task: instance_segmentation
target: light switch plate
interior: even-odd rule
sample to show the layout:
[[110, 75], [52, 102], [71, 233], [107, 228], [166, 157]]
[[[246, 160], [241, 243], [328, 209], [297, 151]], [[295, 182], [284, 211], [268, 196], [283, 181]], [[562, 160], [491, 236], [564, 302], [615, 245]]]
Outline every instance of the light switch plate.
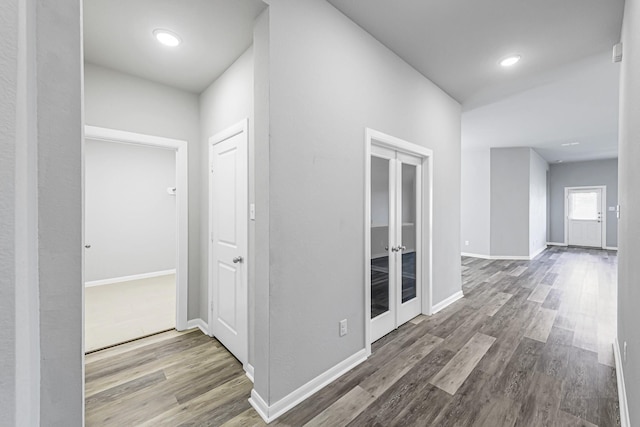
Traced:
[[255, 220], [255, 204], [251, 203], [253, 204], [250, 204], [250, 220]]

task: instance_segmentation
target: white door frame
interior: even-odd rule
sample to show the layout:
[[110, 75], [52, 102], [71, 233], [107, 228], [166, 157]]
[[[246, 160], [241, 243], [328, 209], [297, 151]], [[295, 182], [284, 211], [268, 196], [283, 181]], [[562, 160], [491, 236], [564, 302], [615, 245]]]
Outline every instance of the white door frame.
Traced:
[[[213, 278], [213, 255], [214, 247], [212, 238], [213, 234], [214, 226], [211, 206], [214, 200], [213, 187], [212, 159], [213, 147], [217, 144], [237, 135], [243, 133], [245, 137], [244, 142], [247, 155], [248, 153], [248, 119], [246, 118], [241, 121], [216, 134], [208, 139], [208, 143], [209, 157], [208, 161], [209, 191], [209, 219], [208, 224], [209, 228], [207, 237], [208, 241], [208, 294], [209, 298], [208, 305], [208, 331], [210, 336], [214, 337], [213, 310], [214, 281]], [[244, 276], [247, 281], [245, 288], [247, 292], [244, 296], [247, 306], [246, 316], [239, 328], [245, 337], [243, 349], [243, 354], [235, 356], [243, 363], [243, 368], [247, 373], [251, 370], [248, 359], [248, 344], [249, 339], [248, 322], [248, 271], [248, 254], [249, 250], [248, 233], [248, 221], [245, 225], [247, 228], [245, 246], [247, 253], [242, 262], [242, 268], [244, 268]], [[247, 176], [246, 208], [248, 214], [248, 155], [245, 159]]]
[[607, 221], [607, 211], [606, 184], [601, 186], [587, 186], [565, 187], [564, 192], [564, 241], [565, 245], [569, 246], [569, 205], [568, 200], [570, 191], [575, 190], [584, 190], [597, 189], [601, 190], [601, 248], [605, 249], [607, 245], [606, 225]]
[[420, 183], [422, 192], [422, 221], [416, 220], [416, 226], [422, 223], [421, 244], [422, 252], [420, 260], [416, 259], [416, 264], [421, 263], [422, 267], [422, 282], [415, 285], [420, 286], [422, 291], [422, 314], [431, 315], [432, 311], [432, 256], [433, 220], [433, 151], [421, 146], [366, 127], [365, 134], [365, 182], [364, 191], [365, 195], [364, 250], [365, 296], [364, 300], [365, 310], [365, 341], [367, 357], [371, 354], [371, 238], [370, 234], [371, 218], [371, 150], [372, 145], [383, 147], [422, 158], [422, 182]]
[[179, 140], [100, 127], [90, 126], [85, 126], [85, 139], [97, 140], [141, 146], [174, 150], [176, 154], [176, 227], [177, 238], [176, 259], [176, 315], [175, 328], [180, 331], [187, 329], [188, 279], [188, 164], [187, 141]]

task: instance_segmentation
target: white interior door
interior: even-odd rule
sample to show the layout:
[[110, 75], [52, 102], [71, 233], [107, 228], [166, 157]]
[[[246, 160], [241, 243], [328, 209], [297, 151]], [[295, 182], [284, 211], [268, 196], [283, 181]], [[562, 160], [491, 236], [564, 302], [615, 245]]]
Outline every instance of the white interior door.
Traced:
[[371, 285], [371, 341], [375, 341], [422, 312], [421, 266], [421, 220], [422, 216], [421, 183], [422, 179], [421, 158], [401, 153], [387, 148], [372, 146], [371, 165]]
[[602, 190], [599, 188], [591, 189], [570, 189], [568, 192], [568, 198], [567, 202], [568, 212], [567, 218], [568, 224], [568, 245], [595, 247], [602, 247]]
[[210, 298], [209, 330], [237, 359], [246, 365], [248, 354], [248, 317], [247, 266], [246, 262], [248, 247], [247, 237], [248, 231], [247, 124], [246, 120], [209, 139], [211, 160], [210, 181], [210, 221], [211, 237], [209, 290]]

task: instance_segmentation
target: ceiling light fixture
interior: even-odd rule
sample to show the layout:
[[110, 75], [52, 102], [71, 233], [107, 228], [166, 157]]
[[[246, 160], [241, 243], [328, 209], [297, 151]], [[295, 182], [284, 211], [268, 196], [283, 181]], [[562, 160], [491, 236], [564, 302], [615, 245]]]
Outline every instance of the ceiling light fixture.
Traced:
[[568, 142], [570, 143], [564, 143], [560, 145], [562, 146], [575, 146], [580, 144], [580, 142]]
[[164, 45], [171, 47], [175, 47], [181, 44], [181, 40], [179, 36], [172, 32], [168, 30], [162, 29], [154, 29], [153, 34], [158, 41]]
[[521, 57], [520, 55], [511, 55], [499, 61], [499, 64], [503, 67], [509, 67], [514, 65], [520, 61]]
[[563, 163], [563, 160], [557, 160], [556, 163]]

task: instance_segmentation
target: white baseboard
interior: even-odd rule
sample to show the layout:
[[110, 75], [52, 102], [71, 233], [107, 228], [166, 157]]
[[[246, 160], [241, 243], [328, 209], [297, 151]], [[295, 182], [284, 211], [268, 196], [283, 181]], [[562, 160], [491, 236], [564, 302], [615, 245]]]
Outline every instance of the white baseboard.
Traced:
[[462, 291], [459, 291], [439, 303], [432, 306], [432, 308], [431, 313], [434, 314], [440, 311], [460, 299], [464, 296]]
[[540, 250], [533, 255], [529, 256], [520, 256], [498, 255], [489, 255], [469, 253], [461, 253], [462, 256], [464, 256], [482, 259], [493, 260], [531, 260], [534, 258], [547, 248], [545, 247]]
[[477, 258], [484, 259], [491, 259], [493, 258], [489, 255], [479, 254], [462, 252], [461, 255], [462, 256]]
[[617, 251], [618, 249], [618, 247], [611, 247], [605, 246], [607, 247], [602, 248], [606, 250], [610, 250]]
[[547, 249], [547, 246], [545, 245], [537, 250], [532, 254], [530, 254], [530, 260], [532, 260], [535, 258]]
[[247, 377], [249, 378], [252, 383], [254, 383], [254, 368], [251, 364], [247, 363], [244, 367], [245, 372]]
[[628, 409], [628, 405], [623, 371], [622, 360], [619, 343], [617, 337], [616, 337], [613, 344], [614, 355], [616, 370], [619, 403], [621, 427], [629, 427], [631, 426]]
[[569, 246], [565, 243], [557, 242], [546, 242], [546, 245], [549, 246], [559, 246], [564, 247]]
[[366, 360], [366, 349], [363, 349], [354, 354], [292, 392], [288, 395], [273, 404], [270, 407], [254, 388], [251, 393], [250, 403], [263, 419], [267, 423], [269, 423], [294, 407], [345, 373]]
[[208, 331], [208, 326], [202, 319], [198, 318], [197, 319], [193, 319], [188, 321], [187, 324], [187, 329], [191, 329], [198, 328], [206, 335], [210, 335]]
[[93, 281], [85, 282], [85, 287], [89, 287], [105, 285], [125, 282], [130, 281], [150, 278], [163, 276], [177, 273], [175, 268], [168, 270], [153, 272], [134, 275], [118, 277], [114, 278], [98, 280]]

